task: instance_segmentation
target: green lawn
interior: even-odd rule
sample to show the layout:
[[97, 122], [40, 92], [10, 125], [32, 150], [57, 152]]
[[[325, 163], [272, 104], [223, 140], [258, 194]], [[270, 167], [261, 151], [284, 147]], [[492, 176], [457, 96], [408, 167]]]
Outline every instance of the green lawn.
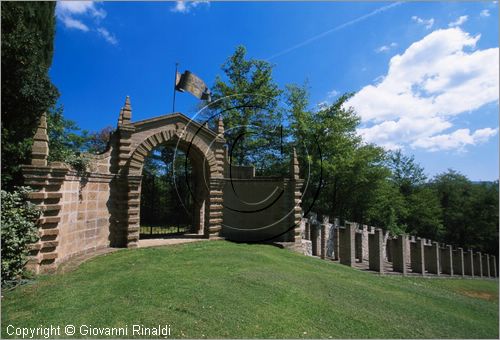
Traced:
[[498, 281], [488, 280], [406, 278], [398, 276], [380, 276], [356, 270], [334, 263], [304, 256], [271, 246], [239, 244], [222, 241], [209, 241], [158, 248], [123, 250], [90, 260], [73, 272], [51, 276], [40, 277], [37, 283], [4, 294], [2, 301], [2, 337], [8, 337], [5, 328], [10, 324], [23, 327], [43, 325], [91, 325], [95, 327], [122, 327], [126, 325], [141, 324], [151, 327], [160, 324], [170, 324], [173, 338], [219, 338], [223, 337], [244, 338], [498, 338]]

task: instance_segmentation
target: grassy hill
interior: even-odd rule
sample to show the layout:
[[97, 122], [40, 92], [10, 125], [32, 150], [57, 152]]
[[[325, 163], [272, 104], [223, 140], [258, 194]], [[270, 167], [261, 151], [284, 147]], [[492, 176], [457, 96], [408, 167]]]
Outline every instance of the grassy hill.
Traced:
[[243, 338], [498, 338], [498, 281], [488, 280], [408, 278], [388, 275], [383, 277], [265, 245], [236, 244], [223, 241], [193, 243], [159, 248], [123, 250], [90, 260], [71, 273], [41, 277], [36, 283], [4, 294], [2, 301], [2, 338], [9, 337], [5, 331], [8, 325], [27, 327], [74, 324], [78, 327], [83, 324], [99, 327], [122, 327], [126, 325], [141, 324], [151, 327], [160, 324], [170, 324], [173, 338], [219, 338], [224, 337]]

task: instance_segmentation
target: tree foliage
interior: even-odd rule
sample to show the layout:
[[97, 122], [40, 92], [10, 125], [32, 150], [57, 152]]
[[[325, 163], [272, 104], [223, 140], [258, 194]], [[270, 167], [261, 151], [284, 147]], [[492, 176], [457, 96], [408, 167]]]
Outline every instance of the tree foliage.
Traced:
[[278, 106], [280, 96], [282, 92], [272, 78], [272, 65], [265, 61], [247, 58], [246, 49], [240, 45], [222, 66], [224, 77], [217, 76], [212, 91], [213, 103], [210, 107], [210, 113], [215, 114], [219, 113], [223, 116], [227, 140], [234, 142], [228, 146], [232, 163], [238, 165], [254, 165], [261, 172], [273, 167], [281, 160], [281, 144], [282, 116]]
[[[243, 133], [248, 125], [254, 124], [271, 133], [267, 140], [246, 136], [233, 151], [234, 161], [238, 164], [251, 164], [259, 160], [268, 170], [262, 169], [258, 174], [284, 174], [283, 158], [274, 157], [274, 162], [261, 161], [281, 149], [290, 154], [292, 146], [296, 148], [299, 160], [301, 175], [307, 182], [302, 203], [303, 209], [339, 218], [373, 225], [389, 230], [395, 234], [406, 232], [439, 241], [494, 253], [498, 251], [498, 183], [472, 183], [465, 177], [453, 171], [428, 179], [424, 170], [411, 155], [407, 155], [400, 150], [386, 151], [375, 145], [364, 143], [357, 131], [360, 120], [352, 108], [345, 107], [352, 94], [340, 95], [333, 103], [312, 108], [309, 101], [308, 83], [300, 85], [290, 84], [281, 90], [272, 78], [272, 65], [266, 62], [247, 58], [244, 47], [239, 47], [222, 67], [223, 77], [217, 77], [213, 90], [215, 100], [225, 98], [212, 107], [224, 113], [225, 128], [239, 127], [226, 134], [229, 143]], [[285, 122], [283, 126], [283, 138], [277, 144], [275, 125], [281, 123], [282, 118]], [[263, 107], [267, 110], [264, 114], [254, 107]]]
[[2, 6], [1, 14], [2, 18], [1, 26], [2, 30], [1, 38], [2, 54], [2, 97], [1, 101], [2, 109], [2, 185], [6, 190], [22, 183], [20, 165], [29, 163], [31, 143], [40, 115], [54, 105], [58, 97], [58, 91], [49, 79], [48, 72], [52, 59], [55, 27], [55, 2], [4, 2]]

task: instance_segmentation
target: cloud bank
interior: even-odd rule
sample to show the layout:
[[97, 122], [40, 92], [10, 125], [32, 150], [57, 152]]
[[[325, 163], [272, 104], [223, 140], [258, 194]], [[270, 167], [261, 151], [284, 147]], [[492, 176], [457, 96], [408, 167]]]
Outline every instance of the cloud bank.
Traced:
[[391, 58], [387, 74], [376, 84], [363, 87], [347, 104], [355, 109], [362, 119], [362, 126], [359, 131], [366, 141], [376, 143], [389, 149], [409, 147], [425, 149], [429, 151], [448, 150], [464, 150], [465, 146], [483, 143], [498, 133], [498, 127], [487, 127], [473, 131], [466, 129], [453, 129], [454, 118], [462, 114], [470, 112], [499, 99], [499, 48], [479, 50], [475, 47], [481, 35], [473, 36], [457, 27], [434, 31], [410, 46], [401, 54]]

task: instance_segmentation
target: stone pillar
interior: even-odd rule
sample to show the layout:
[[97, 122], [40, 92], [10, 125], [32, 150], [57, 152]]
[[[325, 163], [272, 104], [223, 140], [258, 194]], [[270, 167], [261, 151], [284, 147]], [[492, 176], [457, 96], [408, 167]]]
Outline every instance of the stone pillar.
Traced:
[[431, 245], [426, 245], [425, 250], [425, 266], [428, 272], [439, 276], [441, 271], [440, 268], [440, 253], [439, 244], [436, 242], [431, 242]]
[[291, 198], [293, 206], [293, 213], [290, 219], [291, 219], [290, 224], [295, 226], [294, 237], [296, 242], [300, 242], [300, 231], [298, 227], [302, 216], [301, 199], [302, 195], [301, 192], [303, 181], [300, 177], [300, 173], [299, 164], [295, 147], [293, 149], [290, 166], [290, 178], [293, 190], [293, 193]]
[[424, 252], [425, 248], [424, 241], [423, 239], [417, 238], [414, 243], [412, 241], [410, 246], [411, 248], [410, 254], [411, 252], [411, 266], [412, 272], [416, 273], [420, 273], [425, 276], [425, 265]]
[[327, 216], [323, 216], [323, 218], [322, 222], [320, 226], [321, 231], [320, 248], [320, 257], [321, 259], [325, 259], [326, 257], [327, 233], [329, 222], [329, 217]]
[[338, 218], [335, 218], [334, 221], [334, 240], [333, 244], [334, 248], [334, 260], [339, 260], [339, 251], [340, 229], [340, 222]]
[[141, 180], [142, 176], [132, 176], [128, 175], [128, 200], [126, 225], [127, 235], [127, 248], [134, 248], [138, 246], [139, 237], [140, 231], [140, 208], [139, 204], [140, 200], [140, 188]]
[[49, 153], [48, 141], [49, 142], [47, 131], [46, 113], [44, 112], [40, 118], [38, 127], [35, 134], [33, 138], [33, 143], [31, 153], [31, 165], [36, 166], [47, 166], [47, 162]]
[[384, 272], [383, 246], [383, 229], [376, 228], [373, 234], [369, 234], [369, 269], [376, 271], [383, 275]]
[[441, 250], [441, 255], [440, 253], [441, 259], [441, 270], [443, 274], [448, 274], [452, 277], [454, 273], [453, 270], [453, 259], [452, 246], [450, 245], [444, 245], [444, 246]]
[[392, 237], [388, 236], [386, 239], [386, 245], [385, 250], [386, 248], [386, 253], [387, 261], [389, 262], [393, 262], [393, 255], [392, 257], [393, 250]]
[[215, 239], [219, 238], [220, 233], [222, 229], [223, 215], [223, 190], [224, 182], [223, 178], [210, 178], [209, 204], [210, 202], [209, 211], [209, 217], [208, 230], [206, 234], [210, 239]]
[[468, 276], [474, 277], [475, 270], [474, 269], [474, 257], [473, 252], [470, 248], [465, 255], [464, 260], [464, 271], [465, 275], [470, 275]]
[[400, 272], [404, 275], [408, 274], [407, 273], [406, 258], [407, 250], [408, 252], [406, 238], [407, 240], [407, 235], [403, 234], [392, 240], [393, 248], [392, 246], [393, 253], [392, 251], [393, 263], [393, 271]]
[[[224, 146], [225, 142], [224, 135], [224, 127], [222, 117], [222, 115], [219, 115], [217, 130], [217, 137], [213, 144], [215, 161], [215, 165], [210, 173], [209, 190], [209, 214], [208, 229], [205, 233], [206, 236], [211, 239], [218, 239], [222, 230], [223, 216], [223, 197], [224, 177], [223, 179], [225, 156], [226, 152]], [[300, 234], [300, 218], [295, 226], [296, 232]]]
[[483, 275], [487, 277], [491, 277], [490, 272], [490, 267], [489, 254], [483, 254], [482, 263], [482, 267]]
[[490, 268], [491, 276], [494, 278], [498, 277], [497, 276], [497, 270], [496, 257], [493, 255], [491, 255], [490, 258]]
[[362, 232], [357, 228], [355, 229], [357, 229], [355, 233], [355, 259], [358, 261], [356, 262], [362, 263], [362, 236], [363, 238]]
[[62, 187], [67, 174], [69, 171], [65, 164], [57, 162], [49, 165], [47, 162], [49, 154], [46, 115], [44, 112], [41, 117], [35, 134], [31, 152], [31, 165], [22, 165], [21, 169], [24, 177], [24, 185], [29, 186], [36, 191], [29, 193], [28, 200], [40, 208], [41, 215], [38, 221], [38, 225], [39, 229], [38, 233], [40, 238], [37, 242], [28, 246], [29, 252], [28, 262], [25, 267], [36, 274], [41, 273], [51, 273], [55, 271], [57, 265], [59, 240], [59, 224], [61, 221], [60, 212], [62, 208], [61, 200], [63, 197]]
[[475, 276], [483, 277], [482, 262], [482, 256], [481, 252], [476, 252], [474, 255], [474, 272]]
[[308, 219], [305, 218], [302, 220], [306, 222], [304, 222], [305, 232], [304, 231], [305, 237], [303, 237], [307, 240], [311, 240], [311, 232], [310, 223]]
[[368, 242], [369, 242], [368, 238], [369, 232], [368, 227], [367, 225], [363, 225], [362, 228], [362, 242], [361, 240], [362, 250], [361, 255], [362, 255], [361, 259], [368, 260], [369, 258], [369, 247]]
[[462, 248], [458, 248], [454, 250], [453, 251], [453, 270], [455, 275], [461, 275], [462, 277], [465, 275], [464, 266], [464, 253]]
[[61, 221], [60, 213], [62, 206], [61, 201], [63, 197], [62, 186], [69, 169], [61, 163], [57, 163], [50, 166], [42, 166], [26, 165], [22, 166], [24, 178], [24, 184], [30, 186], [36, 191], [30, 193], [28, 197], [30, 202], [38, 206], [42, 212], [38, 221], [39, 233], [40, 238], [36, 243], [29, 245], [29, 256], [27, 265], [27, 269], [36, 273], [50, 273], [54, 272], [57, 266], [59, 239], [59, 224]]
[[346, 222], [346, 226], [343, 228], [339, 228], [340, 235], [339, 240], [339, 248], [340, 252], [339, 256], [341, 264], [349, 266], [353, 266], [355, 262], [355, 224], [348, 222]]

